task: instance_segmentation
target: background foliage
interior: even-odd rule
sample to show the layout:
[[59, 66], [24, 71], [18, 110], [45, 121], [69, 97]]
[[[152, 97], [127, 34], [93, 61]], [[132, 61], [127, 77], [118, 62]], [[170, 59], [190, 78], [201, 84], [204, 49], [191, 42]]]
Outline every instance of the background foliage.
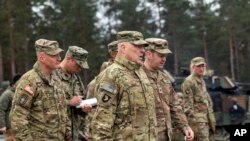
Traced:
[[248, 73], [250, 70], [250, 12], [250, 0], [212, 0], [208, 2], [201, 0], [111, 0], [52, 0], [0, 0], [0, 83], [4, 80], [8, 80], [17, 72], [23, 73], [32, 68], [36, 59], [35, 55], [34, 42], [40, 38], [45, 38], [59, 41], [61, 47], [66, 50], [69, 45], [77, 45], [82, 47], [89, 51], [89, 56], [88, 61], [91, 68], [81, 73], [86, 84], [98, 74], [101, 63], [108, 59], [106, 45], [115, 39], [115, 32], [122, 30], [136, 30], [142, 32], [146, 38], [151, 37], [159, 37], [167, 39], [173, 54], [169, 55], [166, 67], [172, 74], [179, 74], [182, 67], [188, 67], [190, 59], [196, 56], [203, 56], [207, 59], [209, 68], [214, 70], [219, 75], [227, 75], [237, 81], [246, 82], [250, 82], [250, 77]]

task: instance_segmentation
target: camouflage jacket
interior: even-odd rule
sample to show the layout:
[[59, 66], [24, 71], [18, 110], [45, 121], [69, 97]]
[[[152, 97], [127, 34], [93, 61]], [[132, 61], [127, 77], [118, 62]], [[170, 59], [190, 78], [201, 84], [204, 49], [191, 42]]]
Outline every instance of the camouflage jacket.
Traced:
[[183, 110], [180, 104], [177, 100], [175, 94], [175, 92], [172, 86], [172, 84], [168, 76], [161, 71], [160, 70], [156, 71], [151, 71], [147, 70], [144, 66], [144, 69], [150, 81], [150, 82], [154, 89], [155, 102], [157, 119], [157, 125], [158, 131], [162, 132], [162, 131], [166, 132], [166, 136], [167, 134], [170, 141], [172, 137], [172, 120], [178, 128], [179, 129], [183, 131], [187, 128], [189, 128], [187, 120]]
[[109, 61], [103, 62], [102, 66], [101, 64], [100, 72], [101, 72], [106, 69], [106, 68], [114, 63], [114, 60], [112, 59], [107, 60]]
[[20, 80], [17, 86], [13, 101], [12, 107], [10, 115], [11, 124], [16, 134], [15, 135], [16, 140], [21, 141], [62, 141], [71, 138], [70, 120], [68, 118], [67, 113], [66, 98], [64, 93], [60, 86], [59, 79], [57, 75], [53, 73], [51, 74], [50, 79], [45, 77], [41, 72], [39, 67], [37, 63], [33, 67], [33, 69], [24, 74]]
[[184, 105], [183, 107], [186, 114], [187, 118], [190, 123], [190, 125], [195, 123], [198, 122], [204, 122], [208, 123], [209, 121], [215, 123], [215, 118], [213, 114], [213, 105], [210, 96], [207, 91], [205, 81], [201, 78], [198, 77], [194, 74], [192, 74], [186, 78], [182, 85], [183, 99]]
[[[64, 91], [66, 95], [67, 103], [67, 105], [73, 96], [83, 96], [83, 99], [87, 98], [86, 97], [86, 91], [84, 86], [79, 76], [76, 75], [78, 74], [70, 74], [65, 72], [61, 69], [58, 69], [57, 72], [59, 75], [61, 79], [61, 84], [63, 89], [64, 87]], [[73, 140], [78, 140], [79, 130], [81, 124], [84, 124], [84, 117], [80, 115], [81, 109], [77, 109], [76, 107], [71, 107], [68, 105], [68, 114], [69, 118], [71, 121], [71, 128]]]
[[13, 95], [14, 97], [15, 88], [13, 87], [8, 87], [2, 94], [0, 97], [0, 128], [5, 127], [8, 129], [10, 129], [11, 128], [9, 119], [9, 115], [12, 103]]
[[91, 125], [93, 140], [125, 140], [148, 141], [152, 141], [156, 140], [156, 121], [155, 106], [154, 101], [153, 90], [146, 75], [141, 66], [127, 60], [117, 57], [114, 63], [97, 76], [96, 82], [95, 93], [98, 99], [98, 104], [97, 109], [94, 115], [92, 120]]

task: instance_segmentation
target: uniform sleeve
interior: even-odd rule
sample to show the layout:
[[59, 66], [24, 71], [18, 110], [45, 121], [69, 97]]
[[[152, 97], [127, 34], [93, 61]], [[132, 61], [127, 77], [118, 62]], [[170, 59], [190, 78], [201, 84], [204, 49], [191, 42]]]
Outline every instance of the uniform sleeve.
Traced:
[[30, 115], [30, 110], [34, 96], [34, 93], [32, 87], [23, 83], [19, 82], [21, 83], [17, 86], [15, 94], [13, 99], [12, 108], [10, 114], [11, 125], [14, 130], [16, 134], [15, 135], [16, 140], [33, 140], [30, 130], [28, 127], [28, 119]]
[[189, 122], [193, 122], [195, 121], [194, 116], [195, 118], [194, 113], [194, 89], [191, 87], [193, 87], [191, 82], [190, 82], [186, 80], [185, 80], [182, 85], [181, 90], [182, 88], [183, 98], [183, 107], [185, 115], [186, 115]]
[[171, 117], [173, 121], [177, 128], [183, 131], [183, 132], [189, 127], [188, 122], [183, 109], [181, 104], [182, 100], [180, 96], [180, 99], [175, 92], [176, 91], [172, 90], [171, 101], [172, 101], [170, 105], [171, 107], [170, 106], [171, 112]]
[[116, 108], [116, 101], [117, 87], [111, 83], [110, 84], [107, 80], [106, 82], [99, 83], [97, 82], [96, 84], [95, 93], [97, 97], [98, 101], [98, 105], [96, 111], [93, 116], [93, 118], [91, 124], [91, 129], [93, 140], [112, 140], [113, 136], [112, 138], [113, 133], [112, 132], [112, 128], [114, 125], [115, 114]]
[[94, 96], [95, 84], [95, 79], [94, 79], [88, 84], [87, 89], [87, 98], [92, 98], [96, 96]]
[[67, 117], [66, 131], [66, 135], [65, 136], [66, 140], [71, 140], [72, 139], [72, 135], [71, 124], [72, 124], [70, 119], [68, 118]]
[[211, 98], [209, 94], [207, 93], [208, 107], [208, 116], [209, 122], [211, 122], [216, 123], [216, 122], [213, 109], [213, 103]]
[[1, 95], [0, 100], [0, 128], [7, 127], [6, 122], [6, 117], [7, 111], [10, 107], [8, 106], [12, 104], [10, 104], [11, 101], [10, 96], [7, 95], [11, 93], [9, 93], [6, 91]]

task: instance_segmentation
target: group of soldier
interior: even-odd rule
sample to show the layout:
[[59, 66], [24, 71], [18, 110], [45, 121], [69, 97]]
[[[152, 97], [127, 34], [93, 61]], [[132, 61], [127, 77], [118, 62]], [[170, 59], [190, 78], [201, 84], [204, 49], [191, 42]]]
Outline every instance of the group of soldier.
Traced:
[[[77, 46], [69, 46], [65, 56], [61, 62], [60, 54], [63, 50], [59, 46], [58, 42], [45, 39], [40, 39], [35, 42], [37, 60], [32, 69], [24, 74], [17, 82], [15, 86], [15, 91], [9, 116], [11, 125], [4, 129], [0, 127], [1, 131], [7, 132], [9, 129], [14, 140], [21, 141], [78, 141], [80, 134], [86, 140], [95, 140], [100, 141], [104, 140], [147, 141], [156, 141], [187, 140], [206, 141], [213, 140], [211, 135], [215, 132], [215, 120], [212, 108], [212, 102], [206, 89], [206, 85], [202, 77], [203, 77], [206, 66], [204, 58], [200, 57], [196, 57], [191, 60], [190, 66], [191, 74], [187, 77], [183, 83], [181, 96], [178, 96], [173, 88], [169, 77], [163, 70], [168, 54], [172, 53], [169, 48], [167, 40], [159, 38], [150, 38], [144, 39], [142, 34], [137, 31], [121, 31], [117, 33], [117, 40], [108, 44], [108, 49], [110, 56], [110, 60], [102, 64], [100, 72], [88, 85], [86, 90], [80, 78], [77, 73], [84, 69], [90, 68], [87, 62], [88, 52], [84, 49]], [[84, 99], [97, 98], [97, 107], [95, 108], [90, 104], [86, 104], [79, 108], [75, 108], [84, 100]]]

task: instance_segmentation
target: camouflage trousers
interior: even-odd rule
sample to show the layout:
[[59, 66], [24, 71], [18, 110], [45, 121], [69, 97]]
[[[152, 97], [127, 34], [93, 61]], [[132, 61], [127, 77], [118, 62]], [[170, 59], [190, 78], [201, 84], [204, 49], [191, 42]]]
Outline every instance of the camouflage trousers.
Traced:
[[169, 139], [166, 132], [168, 131], [165, 130], [163, 131], [158, 131], [157, 141], [169, 141]]
[[16, 141], [14, 137], [14, 134], [12, 129], [7, 129], [5, 133], [4, 132], [5, 140], [6, 141]]
[[192, 127], [192, 128], [194, 132], [194, 137], [193, 141], [210, 141], [210, 138], [209, 127], [208, 123], [196, 123], [196, 127]]
[[182, 132], [181, 130], [174, 128], [173, 129], [172, 141], [184, 141], [184, 137], [185, 137]]

